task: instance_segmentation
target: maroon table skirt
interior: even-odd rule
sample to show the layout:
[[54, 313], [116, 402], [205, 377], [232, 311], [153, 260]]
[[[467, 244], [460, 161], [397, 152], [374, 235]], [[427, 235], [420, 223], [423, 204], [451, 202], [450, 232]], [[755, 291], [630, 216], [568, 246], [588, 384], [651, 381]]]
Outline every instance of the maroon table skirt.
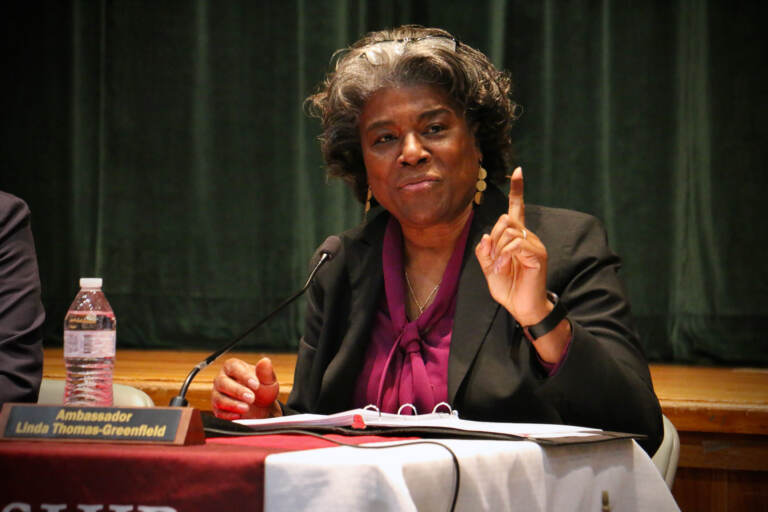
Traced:
[[[264, 491], [264, 462], [267, 454], [330, 447], [330, 442], [312, 437], [295, 435], [270, 435], [266, 436], [209, 439], [204, 446], [172, 446], [129, 444], [15, 441], [0, 441], [0, 510], [37, 512], [44, 510], [90, 512], [139, 512], [231, 511], [262, 510]], [[373, 436], [345, 437], [332, 435], [328, 437], [356, 444], [394, 439]], [[62, 508], [42, 507], [45, 504], [66, 506]], [[91, 509], [82, 505], [101, 505]]]

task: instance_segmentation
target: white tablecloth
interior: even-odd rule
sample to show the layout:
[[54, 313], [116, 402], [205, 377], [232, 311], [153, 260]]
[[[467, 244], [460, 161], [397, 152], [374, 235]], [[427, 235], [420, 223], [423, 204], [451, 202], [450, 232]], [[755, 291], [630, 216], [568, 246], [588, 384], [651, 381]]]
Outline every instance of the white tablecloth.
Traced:
[[[530, 442], [461, 440], [440, 440], [458, 455], [461, 472], [457, 511], [577, 511], [600, 512], [603, 491], [607, 491], [611, 510], [616, 512], [643, 511], [662, 512], [679, 510], [671, 494], [650, 458], [634, 441], [626, 439], [594, 444], [546, 447]], [[266, 457], [264, 512], [311, 510], [408, 511], [449, 511], [456, 473], [450, 454], [438, 445], [417, 445], [376, 450], [342, 447], [276, 454]]]

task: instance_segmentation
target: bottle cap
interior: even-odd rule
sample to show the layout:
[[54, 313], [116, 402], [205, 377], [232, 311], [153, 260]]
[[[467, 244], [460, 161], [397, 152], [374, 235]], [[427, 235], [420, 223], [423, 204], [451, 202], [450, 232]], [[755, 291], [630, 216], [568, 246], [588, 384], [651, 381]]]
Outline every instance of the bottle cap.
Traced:
[[85, 277], [79, 279], [79, 284], [81, 288], [102, 288], [102, 278], [83, 278]]

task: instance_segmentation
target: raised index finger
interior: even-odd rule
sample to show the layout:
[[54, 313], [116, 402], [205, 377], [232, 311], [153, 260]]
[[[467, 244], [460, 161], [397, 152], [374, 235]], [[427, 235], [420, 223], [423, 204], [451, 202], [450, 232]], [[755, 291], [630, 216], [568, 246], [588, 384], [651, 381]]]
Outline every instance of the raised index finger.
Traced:
[[525, 224], [523, 190], [523, 175], [522, 168], [518, 166], [514, 171], [510, 179], [509, 206], [508, 213], [512, 221], [518, 223], [523, 227]]

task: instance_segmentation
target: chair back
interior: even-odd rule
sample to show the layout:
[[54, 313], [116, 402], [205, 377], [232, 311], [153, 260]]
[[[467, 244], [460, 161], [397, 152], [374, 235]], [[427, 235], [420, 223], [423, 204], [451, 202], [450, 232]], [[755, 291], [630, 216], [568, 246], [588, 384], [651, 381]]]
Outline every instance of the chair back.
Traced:
[[[141, 390], [135, 387], [123, 384], [113, 383], [113, 405], [117, 407], [154, 407], [154, 403], [151, 397]], [[46, 405], [58, 405], [63, 404], [64, 400], [65, 381], [60, 379], [43, 378], [41, 384], [38, 400], [37, 404]]]
[[653, 455], [652, 460], [658, 469], [670, 490], [672, 488], [679, 459], [680, 447], [679, 435], [676, 429], [672, 423], [665, 415], [662, 416], [663, 424], [663, 437], [662, 442], [656, 453]]

